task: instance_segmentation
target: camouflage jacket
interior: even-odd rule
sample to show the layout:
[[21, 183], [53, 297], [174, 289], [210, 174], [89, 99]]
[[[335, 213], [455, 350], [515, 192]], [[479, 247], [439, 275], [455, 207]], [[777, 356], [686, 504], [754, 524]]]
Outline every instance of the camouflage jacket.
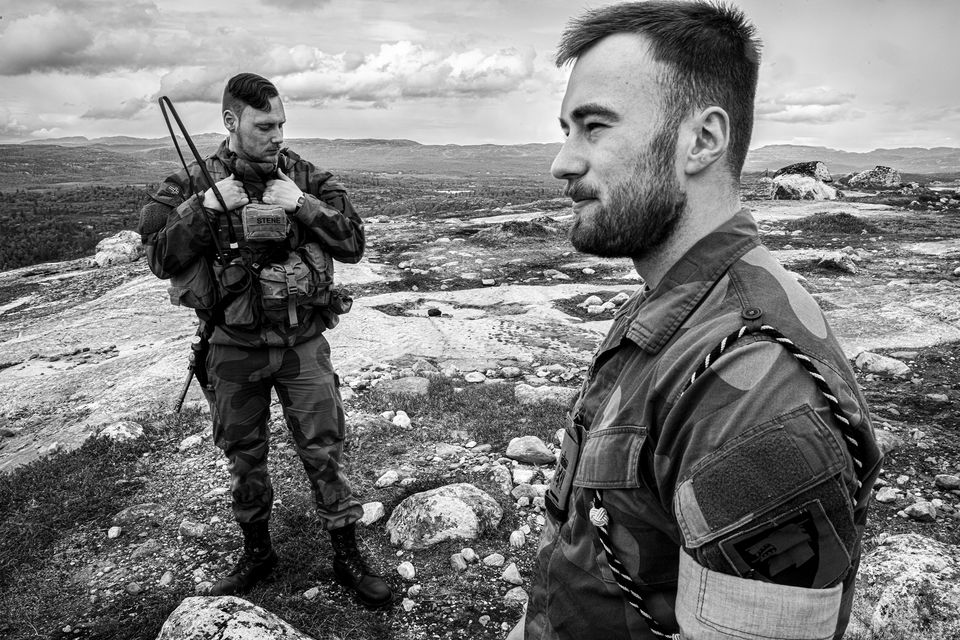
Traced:
[[[598, 489], [608, 515], [613, 550], [641, 592], [648, 611], [671, 633], [682, 631], [682, 638], [840, 638], [848, 620], [869, 494], [881, 464], [864, 400], [847, 361], [816, 302], [759, 242], [754, 218], [744, 209], [695, 245], [652, 291], [638, 292], [623, 306], [594, 358], [567, 425], [565, 438], [581, 444], [568, 501], [550, 512], [539, 545], [525, 625], [526, 639], [655, 639], [641, 616], [628, 604], [614, 578], [589, 513]], [[833, 415], [811, 376], [785, 348], [766, 335], [749, 334], [735, 341], [688, 387], [691, 376], [722, 339], [741, 328], [762, 325], [773, 325], [811, 358], [847, 416], [859, 441], [862, 469], [858, 474]], [[858, 477], [865, 487], [855, 502], [851, 499]]]
[[[189, 169], [195, 195], [191, 196], [191, 181], [183, 170], [167, 178], [140, 213], [140, 230], [150, 269], [160, 278], [168, 278], [184, 271], [197, 259], [214, 262], [216, 248], [210, 228], [204, 217], [217, 218], [220, 247], [227, 247], [229, 242], [228, 230], [231, 220], [236, 237], [243, 240], [243, 228], [237, 212], [226, 213], [209, 211], [202, 206], [203, 194], [209, 186], [195, 162]], [[279, 162], [284, 172], [304, 192], [304, 205], [289, 218], [294, 222], [291, 232], [291, 250], [309, 241], [315, 241], [334, 258], [344, 263], [357, 263], [362, 257], [365, 244], [363, 222], [352, 206], [343, 187], [328, 172], [320, 170], [288, 149], [282, 149]], [[336, 317], [326, 309], [311, 309], [298, 327], [291, 329], [268, 324], [253, 328], [217, 325], [210, 342], [252, 347], [294, 345], [310, 339], [336, 323]], [[204, 160], [214, 183], [229, 176], [233, 171], [234, 156], [225, 139], [216, 152]], [[262, 192], [263, 185], [244, 184], [249, 193]], [[210, 315], [198, 310], [198, 316], [205, 320]]]

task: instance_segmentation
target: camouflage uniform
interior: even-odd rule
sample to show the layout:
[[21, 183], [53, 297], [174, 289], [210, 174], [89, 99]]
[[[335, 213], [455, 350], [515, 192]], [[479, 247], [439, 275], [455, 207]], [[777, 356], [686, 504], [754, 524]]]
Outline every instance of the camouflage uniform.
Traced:
[[[212, 403], [214, 442], [228, 455], [235, 518], [242, 523], [265, 521], [270, 517], [273, 494], [266, 463], [269, 440], [268, 422], [271, 387], [276, 388], [294, 444], [310, 479], [320, 517], [327, 529], [335, 529], [358, 520], [363, 509], [353, 495], [339, 464], [344, 436], [344, 411], [323, 330], [334, 327], [339, 318], [327, 308], [297, 307], [298, 325], [265, 322], [256, 312], [258, 289], [255, 285], [226, 307], [224, 321], [216, 326], [210, 338], [211, 347], [206, 363], [213, 392], [207, 396]], [[141, 213], [140, 228], [150, 268], [158, 277], [169, 278], [187, 269], [197, 259], [213, 264], [216, 248], [204, 216], [218, 216], [221, 246], [228, 246], [228, 215], [242, 246], [243, 231], [238, 214], [208, 211], [202, 206], [203, 192], [209, 187], [195, 163], [190, 167], [195, 196], [189, 197], [190, 181], [182, 170], [166, 179]], [[364, 248], [363, 223], [348, 200], [344, 189], [327, 174], [285, 148], [280, 154], [280, 166], [306, 196], [302, 208], [288, 216], [293, 223], [289, 236], [289, 249], [295, 249], [307, 242], [317, 242], [335, 259], [353, 264], [361, 259]], [[242, 180], [250, 198], [260, 199], [266, 183], [242, 168], [224, 140], [217, 152], [205, 160], [214, 183], [232, 174]], [[210, 312], [197, 310], [202, 321], [209, 320]]]
[[[596, 490], [601, 489], [614, 551], [640, 590], [648, 611], [672, 634], [682, 629], [684, 638], [761, 638], [770, 609], [779, 612], [774, 625], [784, 638], [840, 638], [848, 621], [868, 497], [853, 505], [854, 466], [827, 403], [810, 376], [785, 348], [764, 335], [743, 336], [682, 393], [695, 369], [723, 338], [745, 325], [772, 325], [811, 357], [862, 440], [862, 495], [869, 495], [881, 463], [864, 401], [848, 362], [815, 301], [761, 244], [750, 212], [743, 210], [696, 244], [667, 274], [655, 290], [639, 292], [624, 305], [596, 354], [564, 434], [581, 443], [570, 499], [549, 515], [538, 547], [537, 564], [525, 622], [526, 639], [654, 639], [642, 617], [628, 605], [612, 574], [589, 513]], [[810, 606], [823, 613], [821, 619], [809, 619]]]

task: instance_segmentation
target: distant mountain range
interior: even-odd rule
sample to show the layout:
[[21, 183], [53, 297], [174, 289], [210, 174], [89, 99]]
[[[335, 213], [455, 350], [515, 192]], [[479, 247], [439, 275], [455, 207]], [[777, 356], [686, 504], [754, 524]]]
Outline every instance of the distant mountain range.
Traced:
[[[287, 139], [286, 144], [296, 152], [320, 166], [336, 172], [359, 171], [467, 176], [473, 174], [538, 177], [550, 182], [549, 167], [560, 147], [559, 143], [507, 145], [426, 145], [403, 139], [309, 139]], [[76, 182], [94, 180], [107, 176], [118, 182], [155, 182], [179, 164], [170, 138], [144, 138], [117, 136], [90, 139], [76, 136], [31, 141], [14, 145], [0, 145], [0, 187], [43, 182]], [[860, 153], [818, 147], [791, 145], [770, 145], [751, 150], [745, 165], [745, 172], [774, 171], [794, 162], [820, 160], [836, 175], [869, 169], [878, 165], [889, 166], [904, 174], [960, 174], [960, 147], [881, 149]], [[193, 138], [202, 155], [213, 151], [225, 136], [206, 132]], [[181, 143], [185, 156], [190, 157], [188, 148]]]

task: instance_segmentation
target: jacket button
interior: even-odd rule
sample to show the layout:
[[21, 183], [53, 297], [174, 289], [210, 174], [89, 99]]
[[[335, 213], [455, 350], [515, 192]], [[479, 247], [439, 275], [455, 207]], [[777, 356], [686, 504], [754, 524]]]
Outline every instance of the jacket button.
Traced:
[[763, 313], [761, 309], [757, 308], [747, 308], [743, 309], [741, 315], [743, 319], [748, 320], [755, 320], [761, 317]]

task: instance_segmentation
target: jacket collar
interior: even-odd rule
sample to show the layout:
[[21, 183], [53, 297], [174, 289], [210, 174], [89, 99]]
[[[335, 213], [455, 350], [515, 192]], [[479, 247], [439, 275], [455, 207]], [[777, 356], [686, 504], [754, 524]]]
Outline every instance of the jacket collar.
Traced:
[[678, 262], [673, 265], [656, 288], [636, 296], [625, 312], [633, 317], [627, 319], [626, 337], [652, 355], [660, 351], [733, 263], [754, 247], [759, 245], [757, 225], [748, 209], [743, 208], [691, 247]]

